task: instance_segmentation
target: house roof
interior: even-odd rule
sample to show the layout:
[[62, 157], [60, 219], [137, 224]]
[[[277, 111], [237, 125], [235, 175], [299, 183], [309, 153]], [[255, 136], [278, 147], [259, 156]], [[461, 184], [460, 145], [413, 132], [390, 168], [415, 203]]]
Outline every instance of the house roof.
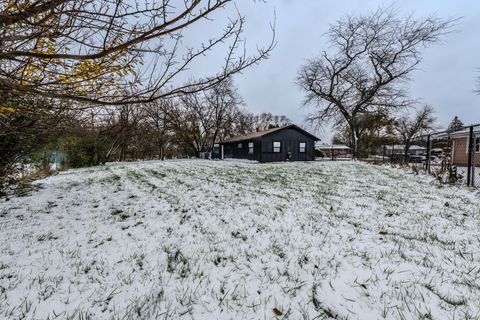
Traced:
[[350, 150], [351, 148], [346, 145], [336, 144], [317, 144], [316, 147], [318, 149], [327, 149], [332, 150], [330, 149], [339, 150]]
[[[445, 138], [449, 137], [454, 139], [457, 138], [464, 138], [469, 137], [470, 131], [469, 127], [468, 129], [463, 130], [449, 133], [444, 133], [438, 136]], [[475, 135], [478, 135], [480, 132], [480, 128], [474, 128], [473, 132], [474, 132]]]
[[251, 140], [259, 138], [273, 133], [279, 131], [286, 129], [293, 129], [298, 131], [308, 136], [314, 140], [318, 141], [322, 140], [297, 126], [293, 124], [289, 125], [283, 126], [282, 127], [274, 128], [262, 131], [247, 133], [249, 134], [235, 136], [224, 140], [219, 143], [241, 142], [239, 141]]
[[[394, 145], [385, 145], [386, 150], [392, 150], [392, 146], [394, 149], [395, 150], [403, 150], [405, 149], [405, 145], [401, 144], [396, 144]], [[421, 146], [415, 145], [411, 145], [409, 149], [410, 150], [426, 150], [426, 148]]]
[[425, 150], [428, 148], [420, 146], [416, 145], [411, 145], [409, 149], [412, 150]]

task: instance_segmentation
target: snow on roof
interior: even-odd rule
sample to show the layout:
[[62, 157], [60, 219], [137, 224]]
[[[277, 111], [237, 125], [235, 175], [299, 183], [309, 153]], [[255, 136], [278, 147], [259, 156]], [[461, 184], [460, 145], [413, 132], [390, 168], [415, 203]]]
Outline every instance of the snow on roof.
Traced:
[[337, 144], [317, 144], [316, 147], [318, 149], [327, 149], [344, 150], [350, 150], [350, 147], [346, 146], [347, 145]]
[[410, 150], [426, 150], [426, 148], [421, 146], [416, 145], [412, 145], [410, 148]]
[[[397, 144], [393, 145], [387, 145], [384, 147], [388, 150], [392, 150], [390, 149], [394, 148], [394, 150], [403, 150], [405, 147], [405, 145], [401, 144]], [[415, 145], [411, 145], [409, 149], [410, 150], [426, 150], [426, 148], [421, 146]]]
[[[470, 128], [464, 130], [453, 132], [446, 132], [441, 134], [436, 137], [441, 138], [447, 138], [449, 137], [454, 139], [459, 138], [464, 138], [468, 137], [470, 132]], [[475, 127], [473, 131], [475, 135], [480, 134], [480, 127]]]
[[396, 144], [392, 145], [387, 145], [384, 147], [388, 150], [394, 149], [397, 150], [402, 150], [404, 149], [404, 145]]

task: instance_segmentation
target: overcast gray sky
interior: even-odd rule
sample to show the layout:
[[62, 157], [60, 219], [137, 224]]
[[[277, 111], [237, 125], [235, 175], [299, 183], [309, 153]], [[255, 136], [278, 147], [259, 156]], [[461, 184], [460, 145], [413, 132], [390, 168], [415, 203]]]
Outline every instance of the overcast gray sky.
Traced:
[[[239, 9], [247, 18], [246, 37], [249, 42], [261, 43], [268, 40], [268, 25], [272, 20], [276, 11], [276, 37], [278, 43], [270, 59], [236, 77], [236, 82], [249, 110], [256, 112], [268, 112], [285, 114], [297, 123], [302, 123], [308, 110], [302, 107], [302, 93], [294, 82], [299, 67], [308, 59], [316, 55], [323, 49], [328, 49], [324, 35], [330, 24], [348, 14], [366, 13], [382, 5], [392, 5], [405, 14], [413, 12], [420, 17], [435, 14], [444, 18], [463, 17], [456, 27], [454, 32], [446, 36], [441, 43], [425, 50], [422, 63], [412, 76], [411, 89], [412, 96], [434, 106], [440, 124], [446, 126], [455, 115], [459, 116], [464, 123], [480, 123], [480, 96], [474, 93], [480, 66], [480, 0], [424, 0], [380, 1], [350, 0], [332, 1], [310, 0], [269, 0], [265, 3], [242, 0], [237, 2]], [[327, 128], [324, 135], [329, 136]]]
[[[268, 1], [236, 0], [238, 9], [246, 18], [245, 36], [249, 45], [264, 44], [269, 41], [269, 25], [274, 19], [274, 11], [276, 15], [276, 35], [277, 45], [269, 59], [237, 76], [235, 80], [246, 103], [246, 108], [254, 113], [267, 112], [286, 115], [298, 124], [302, 124], [309, 109], [302, 108], [303, 94], [295, 84], [295, 77], [300, 66], [309, 58], [313, 57], [328, 48], [324, 34], [328, 29], [330, 24], [348, 14], [356, 14], [367, 13], [381, 6], [393, 6], [406, 15], [412, 12], [420, 18], [433, 14], [443, 18], [463, 17], [458, 23], [454, 32], [444, 37], [443, 42], [425, 50], [419, 70], [412, 75], [411, 90], [412, 98], [418, 98], [435, 108], [440, 125], [446, 126], [455, 115], [459, 116], [464, 123], [480, 123], [480, 96], [473, 92], [477, 84], [478, 68], [480, 68], [480, 43], [479, 39], [480, 25], [480, 0], [408, 0], [396, 1], [350, 0], [329, 1], [317, 0], [266, 0]], [[330, 136], [329, 127], [318, 133], [328, 140]], [[221, 22], [214, 20], [213, 26]]]

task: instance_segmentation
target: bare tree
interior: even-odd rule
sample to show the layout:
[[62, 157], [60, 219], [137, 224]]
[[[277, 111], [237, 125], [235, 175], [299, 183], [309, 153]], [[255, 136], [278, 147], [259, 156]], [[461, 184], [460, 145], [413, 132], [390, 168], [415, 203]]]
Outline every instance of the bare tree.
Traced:
[[239, 108], [243, 102], [234, 85], [231, 79], [226, 80], [206, 91], [182, 96], [168, 109], [163, 109], [168, 118], [168, 122], [175, 134], [177, 140], [182, 142], [193, 150], [196, 155], [202, 152], [208, 151], [212, 149], [215, 143], [229, 135], [234, 131], [238, 121], [238, 117], [240, 112]]
[[[40, 150], [71, 130], [75, 121], [78, 116], [78, 112], [70, 107], [66, 102], [56, 101], [52, 99], [27, 95], [17, 96], [12, 92], [3, 95], [3, 99], [10, 101], [10, 107], [0, 111], [0, 193], [7, 184], [14, 181], [21, 169], [23, 164], [32, 159], [32, 152]], [[47, 160], [47, 155], [45, 154], [41, 162], [41, 168], [48, 170], [50, 164]]]
[[426, 105], [419, 110], [418, 110], [414, 116], [412, 117], [406, 114], [401, 117], [397, 119], [395, 128], [399, 135], [400, 141], [405, 146], [404, 150], [405, 160], [413, 141], [416, 137], [422, 133], [425, 133], [435, 128], [436, 119], [434, 116], [434, 110], [430, 105]]
[[255, 129], [255, 123], [256, 117], [253, 113], [244, 111], [244, 110], [239, 109], [235, 118], [236, 120], [236, 124], [232, 129], [232, 130], [233, 131], [227, 132], [226, 131], [225, 138], [230, 137], [237, 135], [243, 135], [254, 131]]
[[168, 111], [171, 107], [172, 99], [163, 99], [154, 101], [145, 105], [145, 119], [146, 125], [150, 130], [146, 131], [152, 136], [150, 136], [155, 142], [157, 150], [157, 155], [159, 159], [164, 160], [166, 152], [166, 149], [171, 141], [172, 131], [168, 122]]
[[232, 130], [238, 122], [238, 116], [240, 111], [239, 107], [243, 105], [244, 103], [242, 98], [238, 92], [232, 79], [230, 78], [217, 85], [205, 94], [205, 98], [204, 109], [207, 110], [207, 117], [203, 117], [203, 126], [210, 129], [209, 146], [209, 150], [213, 150], [214, 144], [225, 138]]
[[[360, 115], [357, 120], [358, 130], [358, 137], [357, 144], [359, 151], [357, 156], [367, 156], [372, 152], [376, 152], [382, 145], [396, 140], [394, 127], [395, 119], [388, 114], [380, 112], [374, 112]], [[343, 127], [337, 127], [336, 141], [346, 144], [353, 150], [354, 146], [351, 129], [349, 126], [344, 124]]]
[[[191, 28], [208, 22], [213, 14], [222, 12], [225, 7], [232, 5], [233, 0], [185, 0], [181, 1], [113, 0], [5, 0], [0, 5], [0, 92], [14, 91], [20, 94], [34, 94], [42, 97], [69, 99], [92, 104], [114, 105], [151, 102], [156, 99], [196, 92], [212, 87], [232, 75], [267, 58], [274, 45], [274, 34], [269, 44], [252, 55], [247, 55], [242, 36], [245, 19], [239, 12], [236, 17], [231, 17], [218, 34], [204, 40], [196, 47], [183, 44], [182, 38]], [[218, 66], [212, 66], [214, 72], [192, 83], [182, 85], [177, 82], [189, 68], [215, 48], [225, 49], [225, 60], [219, 59]], [[9, 101], [2, 101], [2, 108]]]
[[387, 113], [410, 104], [406, 98], [405, 83], [409, 75], [421, 61], [421, 52], [424, 47], [439, 41], [440, 37], [449, 31], [453, 21], [430, 17], [423, 19], [415, 19], [412, 15], [400, 18], [394, 10], [381, 8], [366, 16], [348, 16], [331, 26], [327, 34], [332, 48], [332, 53], [322, 52], [319, 56], [308, 61], [299, 71], [297, 82], [305, 93], [305, 105], [312, 104], [316, 106], [316, 111], [310, 115], [309, 120], [319, 123], [332, 119], [336, 125], [346, 124], [350, 130], [354, 148], [354, 154], [358, 157], [358, 142], [360, 135], [359, 119], [364, 115], [371, 113]]
[[[90, 121], [81, 116], [77, 118], [78, 126], [76, 135], [84, 138], [90, 136], [94, 136], [93, 146], [92, 165], [114, 160], [123, 161], [127, 159], [135, 159], [136, 155], [134, 149], [137, 148], [135, 141], [136, 135], [143, 118], [143, 114], [141, 110], [133, 105], [120, 105], [120, 106], [104, 108], [88, 108], [83, 112], [91, 117]], [[97, 144], [102, 138], [107, 140], [108, 148], [102, 155], [97, 152]]]
[[292, 122], [287, 116], [283, 115], [278, 115], [270, 113], [262, 113], [254, 116], [254, 121], [255, 121], [254, 125], [256, 130], [259, 131], [267, 130], [271, 128], [279, 127], [291, 124]]

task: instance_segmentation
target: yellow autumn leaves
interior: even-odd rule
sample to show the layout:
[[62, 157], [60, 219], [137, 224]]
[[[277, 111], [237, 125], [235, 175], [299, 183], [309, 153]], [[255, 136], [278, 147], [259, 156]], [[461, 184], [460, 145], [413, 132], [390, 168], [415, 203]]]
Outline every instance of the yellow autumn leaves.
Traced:
[[[29, 58], [23, 67], [17, 73], [18, 82], [22, 85], [35, 85], [38, 83], [49, 83], [53, 86], [61, 86], [67, 93], [84, 95], [91, 93], [104, 95], [113, 94], [118, 88], [118, 84], [125, 80], [133, 70], [134, 62], [128, 60], [126, 52], [115, 52], [101, 58], [93, 59], [73, 60], [49, 59]], [[31, 52], [36, 53], [53, 54], [61, 50], [55, 47], [55, 41], [51, 39], [39, 38], [34, 48]], [[62, 48], [62, 52], [65, 52], [65, 48]]]
[[32, 4], [32, 0], [23, 0], [25, 1], [17, 0], [5, 0], [3, 3], [3, 9], [0, 5], [0, 9], [9, 14], [14, 14], [19, 13], [27, 8]]
[[13, 107], [8, 107], [0, 106], [0, 117], [5, 117], [9, 114], [16, 112], [16, 109], [12, 108]]
[[[80, 59], [71, 59], [57, 58], [54, 54], [81, 54], [88, 56], [88, 48], [82, 48], [82, 45], [63, 38], [59, 42], [55, 35], [48, 30], [41, 30], [41, 36], [37, 36], [25, 42], [19, 50], [36, 54], [42, 54], [42, 56], [28, 56], [22, 60], [10, 61], [2, 66], [17, 84], [34, 88], [42, 87], [42, 90], [56, 92], [60, 90], [64, 93], [74, 95], [88, 95], [115, 96], [121, 89], [122, 84], [128, 83], [128, 77], [133, 73], [136, 60], [131, 58], [128, 51], [117, 51], [94, 59], [87, 57]], [[5, 0], [0, 10], [10, 14], [16, 14], [27, 8], [33, 3], [29, 0]], [[41, 25], [50, 24], [54, 25], [62, 17], [46, 12], [31, 17], [34, 22], [42, 21]], [[28, 33], [35, 34], [39, 32], [36, 28], [34, 23], [29, 24], [25, 20], [9, 27], [13, 30], [23, 30]], [[113, 39], [111, 45], [116, 43], [122, 39]], [[52, 55], [51, 59], [48, 55]]]
[[76, 94], [85, 94], [94, 92], [98, 94], [111, 94], [117, 90], [120, 79], [125, 79], [133, 71], [133, 64], [128, 63], [126, 58], [127, 54], [123, 52], [118, 52], [102, 58], [91, 60], [82, 60], [69, 66], [64, 66], [65, 71], [57, 77], [57, 81], [63, 85], [69, 91]]
[[16, 111], [14, 108], [10, 107], [6, 107], [0, 106], [0, 113], [5, 113], [9, 112], [12, 113]]

